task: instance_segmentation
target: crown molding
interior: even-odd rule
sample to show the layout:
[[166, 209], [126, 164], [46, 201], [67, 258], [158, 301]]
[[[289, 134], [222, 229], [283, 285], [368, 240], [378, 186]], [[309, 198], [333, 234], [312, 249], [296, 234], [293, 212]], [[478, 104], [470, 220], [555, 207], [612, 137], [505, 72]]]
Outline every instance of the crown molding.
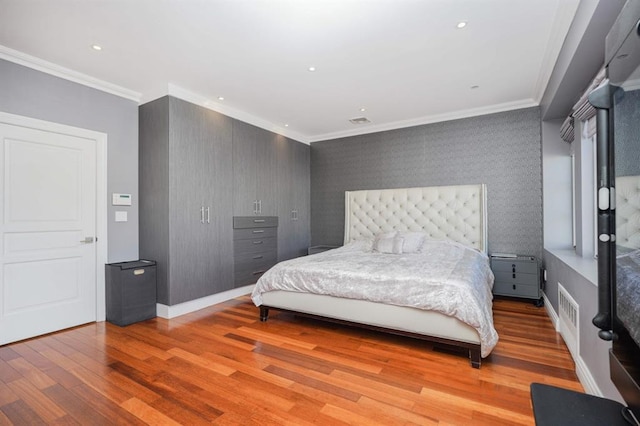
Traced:
[[300, 133], [275, 125], [269, 121], [213, 100], [206, 97], [182, 88], [174, 84], [169, 83], [167, 93], [169, 95], [201, 106], [247, 123], [298, 141], [308, 145], [310, 143], [308, 137]]
[[90, 76], [58, 65], [13, 49], [0, 45], [0, 58], [8, 61], [67, 80], [111, 94], [134, 101], [139, 103], [142, 96], [137, 92], [119, 86]]
[[328, 133], [319, 135], [309, 138], [310, 143], [340, 138], [380, 132], [416, 126], [459, 119], [519, 109], [537, 106], [540, 104], [533, 99], [527, 99], [519, 101], [511, 102], [493, 105], [485, 107], [470, 109], [406, 120], [399, 121], [377, 125], [362, 127], [358, 129]]

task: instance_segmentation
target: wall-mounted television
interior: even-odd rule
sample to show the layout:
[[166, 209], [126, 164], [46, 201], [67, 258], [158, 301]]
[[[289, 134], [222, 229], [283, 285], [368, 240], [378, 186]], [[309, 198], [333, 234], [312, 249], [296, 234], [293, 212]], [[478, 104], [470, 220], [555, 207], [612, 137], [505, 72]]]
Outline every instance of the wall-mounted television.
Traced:
[[605, 59], [608, 80], [590, 94], [589, 100], [597, 109], [597, 138], [598, 240], [598, 277], [599, 311], [593, 322], [600, 330], [600, 338], [613, 341], [609, 359], [611, 378], [628, 406], [627, 416], [634, 415], [636, 423], [640, 417], [640, 0], [628, 0], [607, 37], [605, 48]]

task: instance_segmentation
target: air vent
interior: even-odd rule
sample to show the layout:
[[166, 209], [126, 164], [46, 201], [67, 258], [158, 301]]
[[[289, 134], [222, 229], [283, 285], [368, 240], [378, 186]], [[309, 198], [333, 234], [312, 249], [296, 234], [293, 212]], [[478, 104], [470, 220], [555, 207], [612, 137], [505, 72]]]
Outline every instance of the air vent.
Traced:
[[349, 120], [352, 124], [357, 124], [355, 125], [370, 123], [371, 121], [365, 117], [356, 117], [358, 118], [353, 118]]
[[558, 296], [559, 318], [559, 330], [569, 350], [576, 359], [579, 355], [578, 351], [579, 347], [579, 307], [577, 303], [560, 283], [558, 283]]

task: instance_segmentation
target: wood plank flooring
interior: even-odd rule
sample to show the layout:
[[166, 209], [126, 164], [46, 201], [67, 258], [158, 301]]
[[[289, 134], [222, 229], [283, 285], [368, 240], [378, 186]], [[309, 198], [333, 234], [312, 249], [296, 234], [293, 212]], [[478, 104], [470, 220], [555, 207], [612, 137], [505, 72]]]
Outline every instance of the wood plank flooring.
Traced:
[[479, 370], [471, 368], [465, 354], [434, 348], [425, 342], [302, 318], [272, 310], [268, 323], [258, 322], [258, 311], [247, 296], [174, 319], [154, 319], [122, 328], [108, 323], [94, 323], [38, 338], [0, 347], [0, 425], [66, 424], [128, 424], [306, 425], [310, 424], [333, 425], [468, 425], [533, 425], [529, 393], [530, 382], [540, 382], [582, 391], [569, 352], [543, 310], [527, 302], [500, 300], [494, 302], [494, 321], [501, 340]]

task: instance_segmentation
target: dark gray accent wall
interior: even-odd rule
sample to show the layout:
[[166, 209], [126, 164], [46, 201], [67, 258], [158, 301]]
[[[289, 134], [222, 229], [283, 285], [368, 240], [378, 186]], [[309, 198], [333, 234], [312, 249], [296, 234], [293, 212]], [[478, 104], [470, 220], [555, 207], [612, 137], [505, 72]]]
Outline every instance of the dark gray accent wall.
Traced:
[[311, 145], [311, 228], [312, 244], [342, 244], [344, 231], [344, 191], [353, 190], [486, 183], [488, 190], [489, 251], [542, 256], [542, 206], [540, 110], [536, 107], [481, 116], [340, 139], [317, 142]]
[[[107, 162], [108, 222], [108, 262], [118, 262], [138, 259], [138, 106], [136, 102], [0, 59], [0, 111], [4, 112], [106, 133], [108, 137], [107, 145], [108, 155]], [[132, 194], [132, 206], [122, 207], [111, 206], [111, 192]], [[128, 214], [128, 221], [115, 223], [115, 210], [126, 210]]]

